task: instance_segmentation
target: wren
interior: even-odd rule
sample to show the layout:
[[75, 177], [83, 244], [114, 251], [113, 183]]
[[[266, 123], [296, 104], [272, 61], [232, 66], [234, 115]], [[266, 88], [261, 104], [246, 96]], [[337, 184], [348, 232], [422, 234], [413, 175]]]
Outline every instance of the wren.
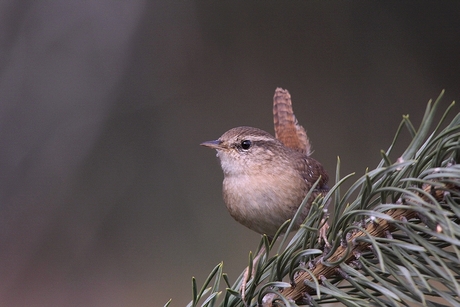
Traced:
[[299, 217], [294, 223], [295, 228], [299, 227], [309, 212], [312, 202], [319, 194], [323, 194], [328, 191], [327, 182], [329, 177], [322, 165], [310, 156], [310, 143], [304, 128], [298, 124], [293, 112], [290, 96], [287, 90], [277, 88], [275, 92], [273, 111], [276, 137], [261, 129], [243, 126], [231, 129], [226, 132], [217, 140], [204, 142], [199, 145], [216, 149], [224, 175], [223, 186], [223, 198], [230, 215], [237, 221], [252, 230], [272, 238], [283, 223], [287, 220], [293, 218], [301, 203], [318, 178], [319, 182]]

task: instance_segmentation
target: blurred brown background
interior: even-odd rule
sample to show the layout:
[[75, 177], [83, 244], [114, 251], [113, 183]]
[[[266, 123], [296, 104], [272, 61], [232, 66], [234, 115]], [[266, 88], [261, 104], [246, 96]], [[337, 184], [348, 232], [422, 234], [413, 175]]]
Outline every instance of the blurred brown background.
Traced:
[[217, 138], [228, 129], [240, 125], [251, 125], [272, 132], [272, 97], [276, 86], [286, 88], [291, 92], [297, 117], [308, 131], [314, 146], [314, 157], [322, 161], [334, 179], [337, 155], [341, 157], [343, 175], [355, 171], [360, 175], [368, 167], [375, 167], [380, 159], [379, 150], [388, 148], [403, 114], [408, 114], [418, 125], [429, 98], [436, 98], [444, 87], [447, 91], [442, 108], [460, 97], [460, 1], [174, 1], [111, 1], [65, 2], [4, 0], [0, 5], [0, 306], [162, 306], [171, 297], [175, 306], [184, 306], [191, 299], [191, 276], [197, 277], [200, 284], [215, 265], [221, 261], [233, 282], [247, 263], [248, 252], [256, 249], [260, 236], [234, 222], [228, 214], [221, 198], [222, 173], [214, 152], [198, 146], [200, 142]]

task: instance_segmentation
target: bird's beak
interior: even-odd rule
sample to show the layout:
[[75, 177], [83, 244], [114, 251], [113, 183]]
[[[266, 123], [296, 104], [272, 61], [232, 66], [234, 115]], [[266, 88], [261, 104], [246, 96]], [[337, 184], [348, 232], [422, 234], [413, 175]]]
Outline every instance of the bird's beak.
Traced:
[[215, 140], [211, 141], [207, 141], [200, 144], [202, 146], [203, 146], [216, 149], [221, 149], [222, 147], [222, 142], [219, 140]]

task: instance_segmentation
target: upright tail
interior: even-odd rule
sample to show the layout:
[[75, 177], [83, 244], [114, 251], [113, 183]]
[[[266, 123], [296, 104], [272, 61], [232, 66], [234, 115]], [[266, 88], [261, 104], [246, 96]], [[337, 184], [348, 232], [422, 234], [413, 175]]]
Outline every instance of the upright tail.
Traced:
[[282, 142], [285, 146], [304, 153], [308, 156], [311, 154], [311, 146], [305, 129], [299, 124], [293, 112], [291, 97], [288, 91], [281, 88], [276, 88], [273, 103], [274, 126], [275, 132], [275, 137]]

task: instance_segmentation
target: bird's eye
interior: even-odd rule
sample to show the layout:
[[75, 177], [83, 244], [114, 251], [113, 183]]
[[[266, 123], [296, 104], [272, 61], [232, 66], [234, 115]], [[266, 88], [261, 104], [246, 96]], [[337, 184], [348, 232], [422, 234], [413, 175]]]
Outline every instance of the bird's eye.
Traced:
[[243, 140], [241, 143], [241, 147], [243, 150], [247, 150], [251, 147], [251, 143], [252, 144], [250, 140]]

